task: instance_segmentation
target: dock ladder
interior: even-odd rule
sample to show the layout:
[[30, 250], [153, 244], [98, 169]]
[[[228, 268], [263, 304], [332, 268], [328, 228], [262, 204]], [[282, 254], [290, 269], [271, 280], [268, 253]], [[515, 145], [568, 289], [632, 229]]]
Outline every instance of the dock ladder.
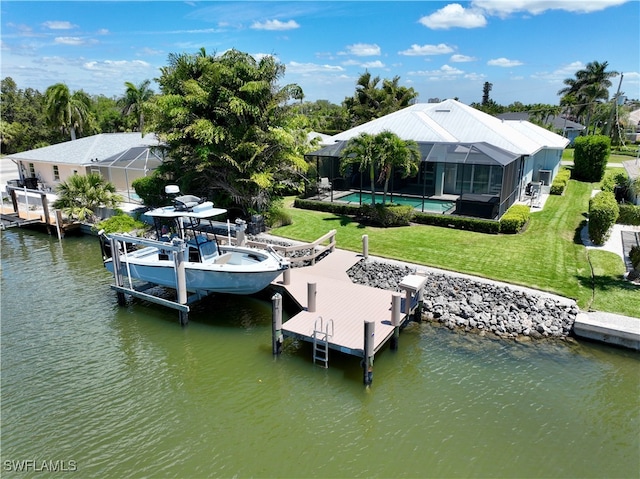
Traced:
[[322, 316], [319, 316], [315, 322], [313, 336], [313, 358], [314, 364], [317, 362], [322, 362], [324, 368], [328, 368], [329, 339], [333, 336], [334, 328], [334, 324], [332, 319], [328, 320], [325, 326]]

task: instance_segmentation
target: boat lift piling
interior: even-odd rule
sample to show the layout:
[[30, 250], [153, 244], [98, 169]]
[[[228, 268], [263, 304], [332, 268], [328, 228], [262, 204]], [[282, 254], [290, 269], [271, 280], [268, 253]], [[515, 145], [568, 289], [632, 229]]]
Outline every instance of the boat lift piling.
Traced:
[[[144, 292], [155, 285], [148, 283], [136, 288], [132, 281], [127, 258], [127, 243], [151, 246], [157, 246], [157, 242], [144, 238], [115, 234], [109, 235], [112, 256], [114, 273], [114, 284], [110, 287], [117, 292], [118, 304], [122, 306], [126, 305], [125, 294], [147, 301], [167, 307], [178, 310], [180, 324], [185, 327], [188, 323], [188, 314], [191, 308], [187, 305], [190, 301], [186, 287], [185, 256], [187, 245], [183, 240], [175, 239], [170, 243], [163, 244], [161, 248], [172, 253], [174, 258], [174, 266], [176, 277], [176, 283], [177, 301], [172, 301]], [[125, 285], [123, 270], [123, 261], [126, 268], [129, 287]], [[195, 294], [195, 300], [204, 297], [200, 294]], [[120, 256], [119, 251], [124, 251], [123, 259]]]

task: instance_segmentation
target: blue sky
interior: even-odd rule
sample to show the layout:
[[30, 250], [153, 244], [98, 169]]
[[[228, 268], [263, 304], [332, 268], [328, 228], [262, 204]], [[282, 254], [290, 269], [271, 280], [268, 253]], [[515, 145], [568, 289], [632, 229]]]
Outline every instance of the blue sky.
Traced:
[[[464, 103], [481, 102], [483, 82], [493, 83], [491, 98], [504, 106], [513, 102], [558, 104], [557, 91], [565, 86], [561, 82], [592, 61], [609, 62], [608, 69], [624, 73], [622, 88], [628, 98], [640, 99], [640, 2], [623, 0], [480, 0], [468, 2], [412, 1], [407, 2], [375, 1], [334, 2], [326, 1], [236, 1], [165, 1], [39, 2], [4, 0], [0, 3], [2, 51], [0, 77], [11, 76], [20, 88], [34, 87], [42, 92], [53, 83], [65, 82], [71, 90], [84, 89], [87, 93], [118, 97], [124, 95], [124, 81], [136, 83], [158, 77], [170, 53], [193, 53], [204, 47], [210, 55], [234, 48], [256, 56], [272, 54], [287, 68], [281, 83], [298, 83], [309, 101], [324, 99], [337, 103], [354, 94], [357, 77], [366, 70], [383, 79], [399, 76], [401, 85], [415, 88], [422, 103], [432, 98], [457, 98]], [[619, 76], [613, 80], [612, 96], [619, 83]]]

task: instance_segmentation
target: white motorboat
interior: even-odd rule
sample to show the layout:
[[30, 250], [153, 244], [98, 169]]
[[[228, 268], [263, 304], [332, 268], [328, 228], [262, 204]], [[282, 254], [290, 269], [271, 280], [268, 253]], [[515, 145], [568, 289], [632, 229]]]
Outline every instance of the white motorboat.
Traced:
[[[157, 285], [175, 288], [177, 283], [176, 264], [173, 254], [162, 247], [185, 242], [184, 263], [187, 291], [194, 293], [209, 293], [252, 294], [263, 290], [285, 270], [289, 268], [289, 261], [276, 253], [272, 248], [262, 249], [219, 243], [217, 233], [222, 223], [212, 220], [227, 213], [226, 209], [215, 208], [212, 202], [190, 195], [175, 197], [173, 205], [155, 209], [145, 213], [154, 219], [157, 240], [145, 239], [141, 249], [119, 248], [120, 269], [123, 276], [145, 281]], [[113, 274], [113, 260], [108, 236], [101, 235], [104, 265]]]

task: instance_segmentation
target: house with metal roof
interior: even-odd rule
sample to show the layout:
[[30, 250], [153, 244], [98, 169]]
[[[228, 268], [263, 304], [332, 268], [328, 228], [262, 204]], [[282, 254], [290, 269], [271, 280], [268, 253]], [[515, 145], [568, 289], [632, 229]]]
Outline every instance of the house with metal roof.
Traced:
[[419, 195], [430, 198], [448, 198], [469, 206], [463, 214], [492, 218], [499, 217], [514, 203], [522, 198], [529, 183], [536, 182], [547, 188], [559, 170], [563, 150], [569, 143], [569, 139], [526, 121], [511, 121], [499, 119], [454, 100], [448, 100], [438, 103], [418, 103], [333, 136], [332, 143], [305, 156], [310, 161], [316, 161], [319, 177], [330, 177], [332, 188], [351, 189], [366, 187], [367, 176], [353, 170], [343, 178], [338, 174], [340, 157], [349, 140], [364, 132], [373, 135], [386, 131], [394, 133], [404, 140], [413, 140], [418, 144], [421, 154], [419, 173], [415, 177], [407, 179], [393, 178], [395, 193]]
[[[550, 115], [544, 119], [545, 126], [551, 130], [560, 134], [569, 140], [569, 145], [573, 145], [575, 138], [585, 133], [586, 127], [581, 124], [562, 116]], [[516, 121], [530, 121], [530, 112], [507, 112], [495, 116], [501, 120]]]
[[55, 191], [55, 187], [75, 174], [99, 173], [108, 181], [114, 184], [117, 190], [129, 199], [133, 193], [131, 185], [135, 179], [146, 176], [163, 162], [163, 151], [155, 134], [147, 134], [143, 136], [138, 132], [132, 133], [104, 133], [10, 155], [6, 157], [18, 165], [19, 181], [30, 188], [37, 188], [47, 191]]

